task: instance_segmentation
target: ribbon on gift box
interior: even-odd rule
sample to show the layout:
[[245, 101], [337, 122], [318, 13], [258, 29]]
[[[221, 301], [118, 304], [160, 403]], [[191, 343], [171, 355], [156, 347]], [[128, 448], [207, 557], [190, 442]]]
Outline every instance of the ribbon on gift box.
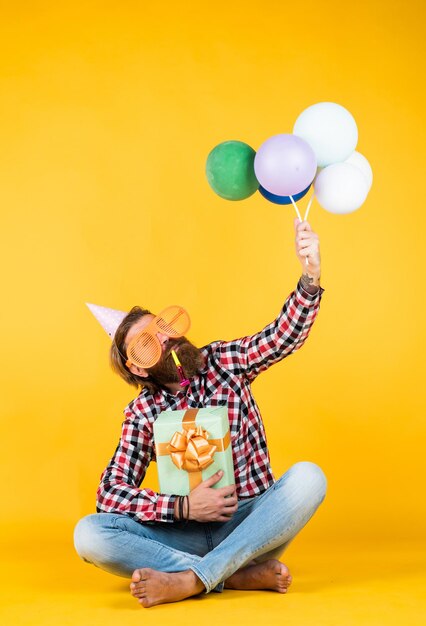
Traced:
[[183, 430], [180, 432], [175, 432], [170, 441], [166, 443], [156, 443], [156, 455], [170, 455], [172, 461], [178, 469], [182, 469], [188, 472], [190, 491], [202, 482], [202, 471], [214, 462], [214, 455], [216, 451], [224, 451], [230, 443], [230, 434], [229, 429], [223, 438], [217, 439], [209, 439], [207, 430], [196, 424], [196, 417], [199, 409], [187, 409], [182, 419], [182, 426]]

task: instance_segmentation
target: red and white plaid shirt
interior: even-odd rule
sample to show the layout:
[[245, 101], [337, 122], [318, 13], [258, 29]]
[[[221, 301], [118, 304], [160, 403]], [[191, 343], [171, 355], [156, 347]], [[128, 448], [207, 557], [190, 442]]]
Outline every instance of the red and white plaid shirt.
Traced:
[[251, 384], [258, 374], [296, 351], [304, 344], [319, 310], [323, 290], [320, 286], [315, 295], [308, 293], [299, 281], [296, 288], [287, 298], [277, 318], [258, 333], [232, 341], [216, 341], [200, 348], [205, 358], [205, 365], [201, 372], [191, 380], [190, 385], [175, 395], [164, 390], [151, 395], [145, 388], [126, 408], [121, 437], [113, 457], [101, 476], [97, 496], [97, 512], [118, 513], [130, 516], [139, 522], [173, 522], [175, 496], [160, 494], [148, 488], [139, 489], [149, 463], [156, 460], [153, 436], [153, 423], [162, 411], [222, 405], [227, 405], [231, 437], [237, 495], [238, 499], [259, 495], [274, 483], [262, 418], [251, 391]]

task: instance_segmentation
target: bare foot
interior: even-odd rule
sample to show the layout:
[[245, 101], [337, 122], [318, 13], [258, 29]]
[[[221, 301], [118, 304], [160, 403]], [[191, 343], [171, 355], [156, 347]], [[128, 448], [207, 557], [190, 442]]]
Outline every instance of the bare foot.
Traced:
[[148, 568], [136, 569], [132, 576], [132, 583], [130, 584], [131, 594], [145, 607], [150, 607], [159, 604], [179, 601], [191, 596], [201, 593], [205, 588], [203, 584], [192, 570], [175, 573], [167, 573], [158, 571]]
[[280, 593], [286, 593], [288, 588], [292, 581], [292, 578], [287, 567], [279, 561], [274, 559], [271, 559], [264, 562], [248, 566], [235, 572], [230, 578], [225, 581], [225, 588], [244, 590], [256, 590], [267, 589], [276, 591]]

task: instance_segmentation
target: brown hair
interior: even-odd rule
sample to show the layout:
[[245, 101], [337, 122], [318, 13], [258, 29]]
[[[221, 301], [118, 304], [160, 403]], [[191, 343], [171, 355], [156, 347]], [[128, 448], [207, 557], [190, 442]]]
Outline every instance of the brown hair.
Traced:
[[133, 325], [143, 316], [151, 313], [151, 312], [138, 306], [134, 306], [122, 321], [116, 331], [110, 350], [110, 364], [114, 372], [118, 374], [127, 383], [137, 388], [147, 387], [149, 391], [153, 393], [159, 389], [157, 385], [153, 384], [149, 379], [138, 376], [134, 374], [127, 368], [126, 364], [127, 358], [126, 353], [125, 340], [128, 332]]

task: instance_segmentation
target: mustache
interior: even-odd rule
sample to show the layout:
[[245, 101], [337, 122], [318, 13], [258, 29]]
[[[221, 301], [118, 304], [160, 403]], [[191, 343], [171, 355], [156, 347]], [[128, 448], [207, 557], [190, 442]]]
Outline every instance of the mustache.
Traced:
[[191, 378], [196, 375], [204, 364], [204, 360], [199, 349], [195, 346], [185, 337], [179, 338], [170, 338], [164, 347], [164, 351], [158, 363], [147, 370], [150, 381], [161, 387], [170, 383], [179, 382], [179, 374], [171, 354], [172, 350], [176, 349], [185, 374], [187, 378]]
[[172, 356], [171, 353], [174, 350], [178, 347], [184, 345], [188, 345], [189, 343], [187, 339], [183, 338], [180, 339], [168, 340], [166, 345], [166, 349], [164, 355], [165, 359]]

